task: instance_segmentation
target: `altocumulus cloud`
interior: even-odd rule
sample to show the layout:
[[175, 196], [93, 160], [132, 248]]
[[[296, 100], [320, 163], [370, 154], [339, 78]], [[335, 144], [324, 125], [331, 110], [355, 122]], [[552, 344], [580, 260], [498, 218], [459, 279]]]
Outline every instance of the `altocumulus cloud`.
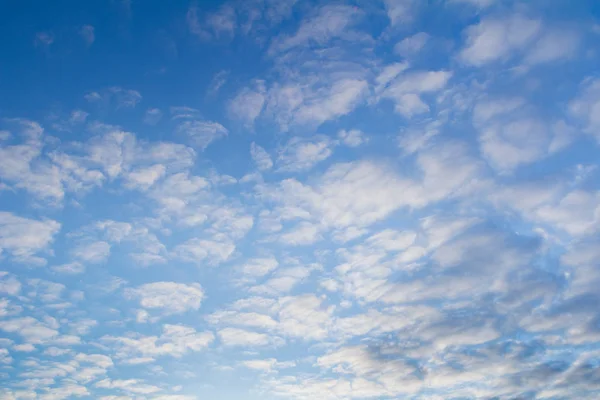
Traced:
[[[596, 399], [600, 397], [600, 169], [600, 92], [597, 9], [593, 0], [541, 2], [510, 0], [370, 1], [222, 0], [215, 2], [117, 2], [93, 8], [86, 2], [50, 14], [19, 4], [0, 18], [9, 39], [0, 43], [4, 59], [0, 109], [0, 399], [198, 400], [203, 398], [320, 400], [407, 399]], [[102, 20], [94, 17], [110, 11], [114, 18]]]

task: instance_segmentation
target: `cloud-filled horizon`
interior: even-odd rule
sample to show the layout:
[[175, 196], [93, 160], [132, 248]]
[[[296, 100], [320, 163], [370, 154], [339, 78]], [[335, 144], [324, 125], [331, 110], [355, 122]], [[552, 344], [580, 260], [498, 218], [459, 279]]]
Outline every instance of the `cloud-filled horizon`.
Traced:
[[107, 2], [79, 2], [63, 8], [47, 3], [2, 5], [0, 84], [0, 399], [201, 400], [205, 399], [376, 400], [399, 399], [596, 399], [600, 397], [600, 50], [600, 4], [594, 1], [418, 0], [252, 0], [152, 2], [118, 0]]

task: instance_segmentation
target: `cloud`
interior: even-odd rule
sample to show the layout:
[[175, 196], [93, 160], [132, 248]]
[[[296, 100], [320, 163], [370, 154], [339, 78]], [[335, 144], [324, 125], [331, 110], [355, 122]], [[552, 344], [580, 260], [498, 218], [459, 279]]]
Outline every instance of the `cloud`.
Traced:
[[4, 271], [0, 271], [0, 292], [4, 295], [11, 295], [13, 296], [18, 294], [21, 290], [21, 284], [17, 278], [9, 273]]
[[94, 386], [99, 388], [108, 389], [118, 389], [127, 393], [147, 395], [161, 391], [159, 387], [147, 384], [145, 384], [140, 381], [135, 379], [123, 380], [112, 380], [107, 378], [100, 381], [96, 382]]
[[220, 39], [224, 37], [230, 39], [234, 36], [237, 29], [237, 18], [235, 9], [229, 4], [225, 4], [218, 10], [207, 14], [201, 17], [200, 10], [197, 6], [193, 5], [189, 8], [186, 16], [186, 20], [189, 31], [203, 40]]
[[417, 53], [424, 48], [430, 39], [430, 36], [424, 32], [420, 32], [412, 36], [408, 37], [397, 43], [394, 47], [394, 52], [402, 56], [407, 57], [411, 56]]
[[482, 152], [494, 167], [502, 171], [510, 171], [523, 164], [531, 163], [541, 159], [567, 146], [572, 140], [572, 129], [561, 121], [550, 124], [544, 122], [535, 116], [534, 112], [529, 110], [524, 100], [520, 98], [499, 98], [478, 102], [475, 106], [473, 115], [474, 125], [480, 130], [481, 134], [479, 139]]
[[126, 292], [128, 297], [139, 301], [140, 306], [149, 309], [157, 309], [167, 314], [177, 314], [192, 310], [198, 310], [204, 297], [204, 292], [199, 284], [194, 284], [188, 285], [180, 283], [170, 282], [156, 282], [144, 284], [136, 288], [127, 289]]
[[253, 142], [252, 141], [250, 150], [251, 156], [256, 165], [259, 170], [263, 171], [272, 168], [273, 162], [271, 158], [264, 148], [260, 146]]
[[276, 296], [284, 294], [289, 294], [295, 286], [305, 280], [310, 276], [312, 271], [320, 269], [318, 265], [310, 265], [306, 266], [300, 266], [284, 268], [281, 268], [272, 274], [271, 278], [259, 285], [254, 286], [250, 288], [249, 292], [269, 296]]
[[60, 301], [65, 288], [63, 284], [47, 281], [39, 279], [30, 279], [27, 281], [27, 285], [33, 289], [26, 295], [31, 298], [35, 298], [39, 299], [43, 303], [51, 303]]
[[22, 337], [27, 343], [34, 344], [41, 344], [49, 342], [57, 337], [59, 333], [58, 331], [31, 317], [23, 317], [0, 321], [0, 329], [6, 332], [12, 333], [16, 333]]
[[307, 222], [301, 222], [294, 228], [284, 233], [279, 236], [279, 241], [285, 244], [294, 246], [303, 245], [307, 245], [312, 244], [321, 239], [320, 231], [318, 225]]
[[401, 23], [407, 23], [412, 21], [414, 17], [415, 9], [418, 3], [413, 0], [384, 0], [384, 4], [388, 18], [389, 18], [391, 26], [395, 26]]
[[[309, 210], [309, 215], [321, 219], [323, 224], [344, 228], [352, 225], [365, 226], [386, 216], [401, 205], [392, 200], [397, 198], [394, 192], [402, 190], [405, 186], [393, 173], [378, 165], [368, 162], [357, 162], [359, 163], [337, 164], [331, 167], [321, 178], [314, 187], [307, 186], [293, 179], [283, 181], [275, 191], [270, 191], [269, 196], [289, 207], [298, 207]], [[349, 196], [350, 192], [355, 195], [361, 193], [370, 193], [371, 195], [360, 198]]]
[[94, 242], [82, 244], [78, 246], [72, 250], [72, 256], [77, 259], [85, 263], [91, 263], [96, 264], [104, 262], [108, 258], [110, 254], [110, 244], [104, 241], [94, 241]]
[[244, 275], [250, 277], [261, 277], [269, 273], [278, 267], [279, 263], [276, 259], [271, 257], [272, 258], [259, 258], [251, 259], [246, 263], [239, 268], [239, 272]]
[[67, 188], [72, 191], [81, 190], [98, 184], [101, 178], [98, 174], [80, 166], [73, 160], [58, 154], [52, 154], [49, 161], [41, 157], [45, 146], [44, 139], [44, 130], [37, 122], [21, 119], [15, 119], [6, 121], [18, 130], [22, 143], [0, 147], [0, 177], [7, 182], [13, 182], [16, 188], [23, 189], [34, 195], [36, 199], [45, 200], [55, 204], [60, 204]]
[[571, 236], [579, 236], [593, 233], [596, 229], [597, 222], [600, 218], [600, 198], [598, 193], [579, 190], [574, 190], [566, 195], [556, 204], [549, 204], [543, 205], [536, 210], [534, 215], [541, 220], [568, 232]]
[[322, 300], [311, 294], [304, 295], [284, 297], [280, 299], [280, 308], [278, 312], [279, 323], [278, 330], [284, 335], [299, 338], [303, 340], [315, 340], [324, 339], [328, 334], [328, 328], [332, 321], [333, 307], [327, 309], [323, 304]]
[[46, 260], [36, 254], [47, 249], [62, 226], [59, 222], [52, 220], [36, 220], [20, 217], [8, 212], [0, 212], [0, 254], [7, 253], [17, 262], [28, 263], [36, 265], [42, 265], [46, 264]]
[[150, 188], [155, 183], [165, 174], [166, 168], [161, 164], [156, 164], [146, 168], [140, 168], [131, 172], [127, 174], [127, 181], [126, 186], [133, 188], [137, 188], [141, 190], [146, 190]]
[[84, 99], [91, 103], [98, 103], [104, 105], [112, 105], [118, 109], [127, 108], [133, 108], [142, 100], [142, 96], [138, 91], [131, 89], [124, 89], [118, 86], [114, 86], [99, 92], [93, 91], [87, 93], [84, 97]]
[[86, 25], [82, 26], [79, 32], [82, 38], [87, 46], [91, 46], [94, 43], [95, 39], [95, 28], [91, 25]]
[[242, 89], [229, 103], [228, 108], [230, 114], [244, 123], [247, 127], [252, 127], [255, 121], [262, 111], [266, 100], [265, 93], [265, 86], [263, 82], [257, 82], [254, 89], [246, 88]]
[[572, 31], [549, 30], [539, 39], [525, 57], [525, 63], [532, 65], [573, 58], [579, 50], [579, 46], [580, 38], [578, 34]]
[[[287, 210], [305, 210], [312, 220], [319, 223], [319, 229], [334, 229], [340, 232], [349, 229], [364, 228], [387, 217], [394, 211], [404, 207], [420, 208], [451, 195], [477, 175], [478, 164], [468, 153], [465, 146], [459, 143], [452, 143], [438, 146], [420, 154], [417, 160], [418, 167], [423, 171], [422, 181], [414, 181], [410, 178], [398, 175], [385, 165], [367, 161], [335, 164], [310, 186], [293, 179], [284, 180], [277, 187], [261, 188], [260, 193], [283, 208], [276, 209], [280, 214], [280, 218], [294, 220], [293, 216], [286, 216]], [[300, 227], [307, 232], [312, 231], [311, 238], [317, 233], [305, 221]]]
[[358, 8], [344, 5], [327, 5], [322, 7], [311, 17], [303, 21], [294, 35], [286, 36], [282, 36], [274, 39], [270, 46], [269, 53], [274, 54], [287, 51], [299, 46], [305, 46], [313, 43], [320, 44], [324, 44], [334, 38], [343, 37], [351, 32], [349, 28], [360, 18], [362, 14]]
[[225, 70], [222, 70], [215, 74], [212, 79], [207, 90], [207, 94], [212, 96], [213, 95], [217, 94], [219, 91], [227, 81], [227, 79], [229, 75], [229, 71]]
[[158, 108], [148, 108], [146, 111], [143, 121], [146, 124], [150, 125], [154, 125], [158, 123], [162, 117], [162, 111]]
[[47, 47], [54, 43], [55, 39], [54, 34], [51, 32], [38, 32], [36, 35], [35, 39], [35, 43], [36, 47], [40, 46], [43, 47]]
[[467, 64], [479, 67], [492, 62], [499, 61], [505, 61], [515, 56], [533, 41], [540, 31], [542, 26], [541, 22], [536, 19], [531, 19], [522, 15], [517, 14], [502, 18], [491, 18], [482, 20], [479, 24], [473, 25], [466, 29], [465, 33], [466, 39], [466, 44], [459, 54], [459, 59]]
[[378, 86], [376, 90], [382, 98], [389, 98], [393, 100], [395, 104], [395, 111], [408, 118], [424, 113], [429, 112], [430, 108], [423, 100], [422, 95], [425, 94], [438, 92], [445, 87], [452, 76], [452, 72], [446, 71], [415, 71], [404, 73], [407, 67], [407, 64], [393, 64], [385, 68], [377, 78]]
[[205, 263], [208, 265], [216, 265], [228, 260], [232, 255], [235, 250], [235, 245], [231, 239], [222, 235], [218, 235], [215, 239], [200, 239], [196, 238], [190, 239], [176, 247], [174, 251], [176, 257], [188, 262], [201, 264]]
[[349, 130], [342, 130], [338, 131], [337, 137], [340, 139], [343, 144], [349, 147], [358, 147], [367, 142], [369, 140], [362, 131], [355, 129]]
[[194, 145], [202, 150], [204, 150], [214, 141], [227, 136], [228, 130], [219, 123], [211, 121], [190, 120], [188, 121], [183, 121], [177, 125], [176, 131], [180, 134], [187, 136]]
[[355, 108], [361, 101], [367, 89], [367, 84], [364, 80], [350, 79], [343, 79], [332, 84], [331, 87], [324, 90], [318, 90], [315, 96], [300, 107], [294, 115], [294, 119], [302, 124], [306, 123], [310, 124], [313, 123], [318, 125], [324, 122], [347, 114]]
[[207, 320], [212, 324], [219, 325], [227, 325], [241, 327], [269, 329], [275, 328], [277, 326], [277, 322], [271, 316], [254, 312], [221, 311], [220, 311], [207, 316]]
[[189, 326], [166, 324], [162, 326], [162, 332], [160, 336], [147, 336], [137, 333], [125, 337], [105, 336], [101, 338], [102, 342], [115, 345], [115, 356], [120, 359], [129, 359], [140, 356], [145, 357], [152, 357], [169, 356], [179, 358], [190, 352], [195, 352], [200, 351], [208, 347], [214, 340], [214, 335], [210, 332], [198, 332]]
[[318, 163], [328, 158], [332, 153], [332, 148], [334, 144], [327, 136], [316, 136], [311, 138], [292, 137], [280, 151], [277, 161], [279, 171], [291, 171], [289, 172], [308, 170]]
[[272, 344], [272, 339], [269, 335], [260, 333], [253, 332], [235, 328], [226, 328], [218, 331], [219, 340], [226, 346], [264, 346]]
[[524, 119], [511, 122], [503, 126], [490, 128], [484, 131], [480, 139], [483, 154], [491, 161], [492, 165], [501, 170], [509, 170], [523, 163], [530, 163], [541, 158], [546, 154], [548, 145], [548, 139], [546, 133], [546, 128], [541, 122], [530, 119]]
[[483, 9], [492, 6], [495, 2], [496, 4], [496, 0], [450, 0], [451, 3], [470, 5], [478, 8]]
[[579, 95], [569, 103], [569, 112], [580, 121], [586, 132], [596, 137], [600, 142], [600, 118], [597, 111], [600, 107], [600, 79], [586, 78], [581, 84], [581, 89]]

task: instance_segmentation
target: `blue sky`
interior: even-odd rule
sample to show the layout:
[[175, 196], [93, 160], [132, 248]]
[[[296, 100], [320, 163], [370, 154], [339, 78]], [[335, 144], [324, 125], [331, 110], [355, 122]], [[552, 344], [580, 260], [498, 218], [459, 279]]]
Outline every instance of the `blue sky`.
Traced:
[[600, 4], [595, 1], [408, 0], [334, 1], [280, 0], [169, 2], [116, 0], [97, 2], [5, 2], [0, 9], [0, 205], [0, 397], [4, 399], [198, 400], [209, 399], [547, 399], [597, 399], [600, 395], [600, 174], [598, 170], [600, 131]]

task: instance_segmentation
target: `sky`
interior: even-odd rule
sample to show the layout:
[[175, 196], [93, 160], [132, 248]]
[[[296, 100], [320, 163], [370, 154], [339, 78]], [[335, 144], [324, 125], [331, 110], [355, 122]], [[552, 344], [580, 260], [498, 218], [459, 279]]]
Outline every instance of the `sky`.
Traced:
[[104, 1], [5, 1], [0, 4], [0, 301], [0, 399], [199, 400], [344, 400], [599, 399], [600, 387], [600, 3], [594, 0], [339, 0], [277, 0], [179, 1], [108, 0]]

